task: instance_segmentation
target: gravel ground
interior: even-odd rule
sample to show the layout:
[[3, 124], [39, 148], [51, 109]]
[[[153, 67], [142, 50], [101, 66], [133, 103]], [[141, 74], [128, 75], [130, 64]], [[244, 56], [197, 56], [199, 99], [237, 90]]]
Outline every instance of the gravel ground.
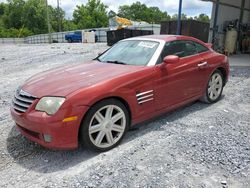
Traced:
[[125, 136], [122, 144], [110, 151], [103, 153], [95, 153], [82, 148], [72, 151], [55, 151], [49, 150], [27, 140], [17, 132], [9, 114], [9, 107], [13, 93], [19, 84], [23, 83], [28, 77], [39, 72], [62, 65], [80, 63], [84, 60], [93, 58], [97, 53], [105, 50], [107, 46], [103, 44], [55, 44], [51, 45], [1, 45], [0, 56], [0, 187], [120, 187], [174, 187], [185, 188], [194, 187], [209, 188], [226, 187], [245, 188], [250, 187], [250, 68], [232, 67], [230, 80], [225, 88], [223, 97], [218, 103], [211, 105], [196, 102], [180, 109], [139, 125]]

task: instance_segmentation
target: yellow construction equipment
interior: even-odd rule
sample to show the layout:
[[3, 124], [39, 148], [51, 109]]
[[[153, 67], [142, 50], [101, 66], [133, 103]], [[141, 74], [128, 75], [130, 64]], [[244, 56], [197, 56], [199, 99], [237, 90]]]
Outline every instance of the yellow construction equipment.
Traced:
[[140, 22], [136, 21], [132, 21], [126, 18], [120, 17], [115, 14], [116, 13], [111, 12], [109, 15], [109, 26], [111, 30], [114, 30], [126, 28], [130, 26], [134, 26], [137, 27], [141, 25], [148, 24], [147, 22], [142, 21]]

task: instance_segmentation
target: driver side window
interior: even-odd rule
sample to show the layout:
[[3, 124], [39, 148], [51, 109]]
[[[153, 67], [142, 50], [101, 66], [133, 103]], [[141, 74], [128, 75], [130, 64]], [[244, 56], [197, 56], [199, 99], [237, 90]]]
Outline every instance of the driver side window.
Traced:
[[195, 46], [193, 42], [189, 41], [175, 41], [167, 43], [166, 43], [164, 48], [161, 54], [160, 59], [158, 62], [161, 63], [166, 56], [171, 55], [175, 55], [181, 58], [197, 54], [196, 46]]

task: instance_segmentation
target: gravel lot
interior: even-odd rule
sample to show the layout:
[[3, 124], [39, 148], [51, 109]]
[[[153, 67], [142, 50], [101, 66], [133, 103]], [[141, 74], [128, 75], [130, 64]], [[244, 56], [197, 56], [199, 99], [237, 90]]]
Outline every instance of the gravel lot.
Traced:
[[17, 86], [23, 82], [32, 75], [45, 70], [62, 65], [80, 63], [85, 60], [93, 58], [97, 53], [105, 50], [107, 46], [103, 44], [54, 44], [50, 45], [0, 45], [0, 52], [0, 187], [120, 187], [177, 187], [182, 188], [195, 187], [208, 188], [226, 187], [245, 188], [250, 187], [250, 68], [231, 67], [231, 78], [224, 91], [224, 96], [217, 104], [209, 105], [197, 102], [137, 126], [126, 135], [121, 145], [110, 151], [103, 153], [95, 153], [82, 148], [72, 151], [51, 151], [29, 141], [18, 133], [9, 114], [9, 108], [12, 96]]

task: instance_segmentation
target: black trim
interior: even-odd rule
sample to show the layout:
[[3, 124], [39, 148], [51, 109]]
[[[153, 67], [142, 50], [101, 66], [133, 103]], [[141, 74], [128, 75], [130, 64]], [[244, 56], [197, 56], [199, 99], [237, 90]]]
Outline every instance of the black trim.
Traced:
[[[196, 49], [197, 53], [197, 54], [190, 55], [183, 57], [179, 57], [181, 58], [185, 58], [191, 56], [197, 55], [202, 53], [210, 51], [209, 50], [210, 49], [206, 46], [198, 42], [191, 40], [173, 40], [175, 41], [166, 42], [163, 49], [162, 50], [158, 59], [156, 63], [156, 65], [161, 64], [163, 61], [164, 56], [163, 58], [162, 55], [162, 54], [164, 50], [166, 45], [170, 43], [178, 41], [185, 42], [193, 43]], [[208, 50], [205, 51], [199, 52], [196, 45], [195, 44], [201, 45], [202, 46]]]

